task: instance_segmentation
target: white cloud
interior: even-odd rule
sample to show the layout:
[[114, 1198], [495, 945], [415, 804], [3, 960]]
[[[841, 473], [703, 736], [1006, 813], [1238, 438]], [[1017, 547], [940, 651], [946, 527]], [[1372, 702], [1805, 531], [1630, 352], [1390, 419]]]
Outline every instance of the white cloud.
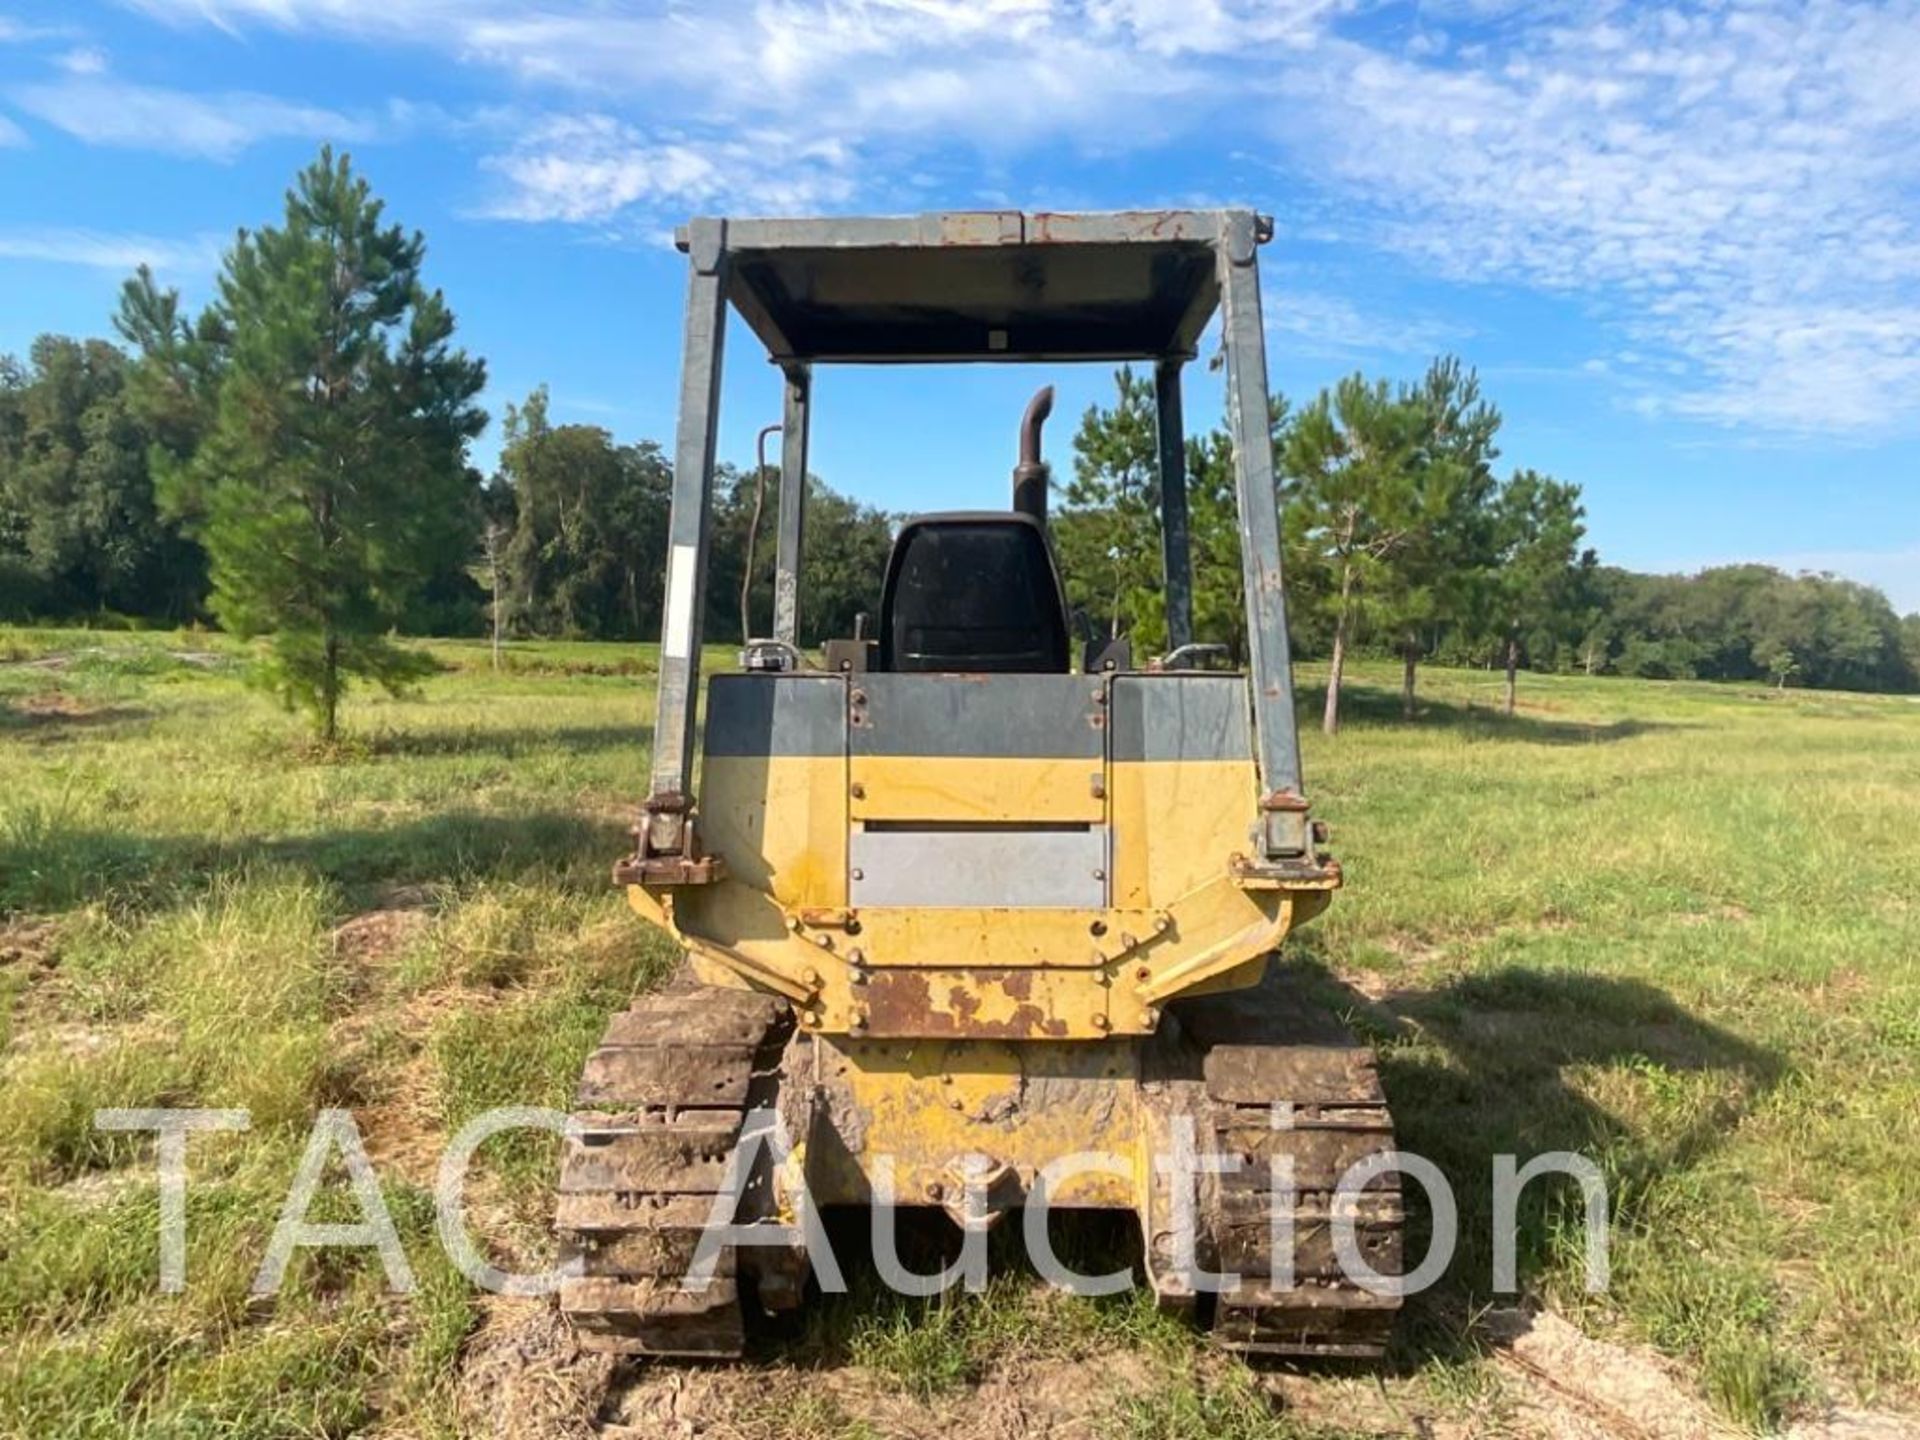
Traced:
[[22, 43], [35, 40], [65, 38], [73, 33], [66, 27], [31, 25], [0, 15], [0, 44]]
[[[1006, 188], [1005, 164], [1071, 144], [1081, 159], [1130, 155], [1179, 141], [1225, 153], [1263, 148], [1305, 202], [1335, 207], [1344, 241], [1391, 251], [1448, 280], [1523, 286], [1573, 297], [1645, 359], [1619, 365], [1612, 379], [1647, 410], [1749, 431], [1873, 434], [1920, 417], [1920, 0], [1684, 0], [1671, 4], [1421, 0], [1415, 29], [1361, 0], [716, 0], [627, 6], [588, 0], [179, 0], [123, 0], [178, 24], [261, 25], [417, 45], [503, 72], [578, 115], [540, 120], [486, 162], [503, 189], [488, 208], [501, 216], [599, 223], [630, 210], [644, 220], [707, 205], [770, 210], [884, 204], [903, 176], [961, 155], [986, 170], [969, 189]], [[1367, 333], [1381, 324], [1325, 297], [1276, 322], [1291, 333]]]
[[229, 160], [254, 143], [277, 138], [348, 141], [372, 138], [369, 124], [326, 109], [247, 92], [201, 95], [84, 75], [61, 81], [16, 87], [9, 97], [24, 111], [88, 143]]
[[71, 75], [84, 76], [103, 74], [108, 67], [106, 54], [96, 47], [78, 46], [57, 57], [55, 64]]
[[4, 115], [0, 115], [0, 148], [23, 146], [28, 143], [26, 135], [18, 126]]
[[769, 213], [796, 213], [844, 205], [857, 189], [849, 152], [832, 140], [797, 146], [772, 135], [747, 135], [725, 140], [649, 134], [605, 115], [551, 118], [533, 126], [507, 151], [485, 162], [507, 182], [507, 190], [482, 211], [497, 218], [538, 221], [605, 222], [633, 206], [726, 210], [744, 201]]
[[1327, 355], [1381, 354], [1404, 357], [1428, 357], [1457, 344], [1463, 337], [1462, 329], [1431, 316], [1384, 314], [1360, 308], [1342, 296], [1279, 287], [1264, 286], [1263, 305], [1269, 334], [1285, 337], [1291, 350]]
[[1301, 155], [1311, 154], [1374, 220], [1378, 239], [1451, 278], [1522, 283], [1583, 296], [1642, 348], [1681, 362], [1677, 377], [1651, 368], [1646, 407], [1725, 424], [1789, 430], [1874, 430], [1920, 413], [1920, 206], [1920, 86], [1920, 9], [1909, 0], [1883, 7], [1818, 0], [1804, 7], [1608, 9], [1601, 18], [1529, 28], [1474, 67], [1413, 62], [1332, 38], [1319, 49], [1324, 64], [1283, 77], [1288, 118], [1275, 127]]
[[130, 232], [111, 232], [86, 229], [41, 227], [0, 229], [0, 259], [36, 261], [128, 272], [145, 263], [158, 272], [201, 275], [212, 271], [218, 264], [224, 242], [218, 236], [204, 235], [179, 240]]

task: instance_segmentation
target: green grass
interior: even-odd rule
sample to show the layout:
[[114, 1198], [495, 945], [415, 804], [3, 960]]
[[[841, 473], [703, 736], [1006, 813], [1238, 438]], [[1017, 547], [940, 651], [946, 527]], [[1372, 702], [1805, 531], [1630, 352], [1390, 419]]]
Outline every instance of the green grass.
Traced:
[[[343, 746], [324, 752], [243, 680], [244, 648], [217, 636], [0, 630], [0, 1000], [6, 1049], [0, 1086], [0, 1435], [240, 1436], [452, 1433], [451, 1376], [475, 1309], [434, 1251], [427, 1193], [438, 1141], [491, 1104], [561, 1104], [605, 1016], [671, 960], [606, 883], [643, 779], [653, 666], [647, 647], [516, 645], [497, 675], [481, 643], [434, 644], [444, 669], [405, 700], [356, 693]], [[1520, 1264], [1527, 1289], [1597, 1334], [1666, 1352], [1732, 1420], [1758, 1430], [1828, 1398], [1906, 1410], [1920, 1403], [1920, 704], [1902, 699], [1524, 676], [1521, 717], [1499, 718], [1497, 675], [1430, 672], [1416, 722], [1398, 720], [1394, 673], [1362, 665], [1342, 736], [1304, 735], [1309, 785], [1347, 871], [1347, 890], [1293, 950], [1299, 974], [1378, 1045], [1403, 1144], [1436, 1160], [1460, 1196], [1463, 1250], [1446, 1283], [1411, 1307], [1391, 1370], [1400, 1405], [1444, 1415], [1476, 1414], [1497, 1384], [1472, 1320], [1488, 1300], [1490, 1157], [1574, 1148], [1598, 1159], [1614, 1191], [1611, 1291], [1583, 1293], [1578, 1194], [1539, 1184], [1523, 1204]], [[799, 1342], [804, 1364], [853, 1365], [933, 1404], [956, 1404], [1008, 1366], [1128, 1353], [1157, 1379], [1122, 1395], [1087, 1384], [1095, 1430], [1117, 1435], [1319, 1435], [1241, 1367], [1207, 1360], [1188, 1334], [1136, 1303], [1095, 1305], [1042, 1294], [1016, 1274], [977, 1299], [827, 1307]], [[315, 1109], [355, 1109], [423, 1285], [411, 1303], [385, 1296], [378, 1261], [346, 1252], [303, 1256], [271, 1305], [246, 1296]], [[193, 1140], [188, 1294], [157, 1295], [150, 1145], [91, 1129], [94, 1108], [151, 1104], [247, 1106], [253, 1132]], [[540, 1246], [552, 1142], [505, 1135], [483, 1150], [474, 1205], [502, 1259]], [[829, 1395], [788, 1416], [795, 1433], [881, 1433]]]

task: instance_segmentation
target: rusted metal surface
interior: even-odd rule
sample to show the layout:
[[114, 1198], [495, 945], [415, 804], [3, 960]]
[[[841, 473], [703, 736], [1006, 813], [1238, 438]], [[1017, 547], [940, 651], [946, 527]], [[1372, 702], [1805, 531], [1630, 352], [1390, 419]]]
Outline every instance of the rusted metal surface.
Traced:
[[1066, 1038], [1071, 1032], [1068, 1018], [1049, 1007], [1044, 974], [1032, 969], [976, 969], [961, 971], [884, 970], [875, 972], [866, 988], [866, 1031], [874, 1036], [1029, 1040]]
[[714, 884], [726, 877], [725, 864], [719, 857], [709, 855], [696, 858], [668, 854], [628, 857], [613, 866], [612, 877], [614, 885], [668, 888]]
[[636, 841], [635, 853], [616, 862], [611, 873], [615, 886], [641, 885], [664, 888], [714, 884], [726, 877], [726, 866], [719, 856], [703, 853], [694, 823], [691, 804], [684, 793], [672, 791], [650, 797], [642, 822], [631, 831]]

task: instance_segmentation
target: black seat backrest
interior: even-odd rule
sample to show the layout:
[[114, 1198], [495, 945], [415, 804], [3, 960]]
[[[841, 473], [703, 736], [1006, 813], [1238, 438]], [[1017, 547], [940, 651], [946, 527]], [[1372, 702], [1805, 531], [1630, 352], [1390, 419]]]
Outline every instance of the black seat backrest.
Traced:
[[879, 668], [886, 671], [1066, 673], [1070, 669], [1068, 623], [1063, 589], [1044, 530], [1030, 515], [992, 512], [925, 516], [908, 521], [893, 545], [880, 604]]

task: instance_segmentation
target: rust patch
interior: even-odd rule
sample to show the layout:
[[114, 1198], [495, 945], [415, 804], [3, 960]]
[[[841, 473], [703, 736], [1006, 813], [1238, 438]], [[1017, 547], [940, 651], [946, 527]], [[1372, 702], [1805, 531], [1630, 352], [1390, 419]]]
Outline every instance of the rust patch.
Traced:
[[[1031, 1000], [1033, 973], [1022, 969], [983, 969], [970, 972], [971, 983], [955, 983], [948, 991], [944, 1007], [935, 1001], [928, 975], [913, 970], [883, 970], [874, 974], [868, 988], [867, 1033], [875, 1037], [1005, 1039], [1067, 1038], [1069, 1029], [1066, 1019], [1049, 1015]], [[996, 987], [1016, 1003], [1010, 1012], [996, 1018], [982, 1017], [984, 993]]]
[[963, 985], [956, 984], [949, 989], [949, 1007], [957, 1023], [963, 1027], [970, 1026], [981, 1007], [981, 999], [971, 992]]

